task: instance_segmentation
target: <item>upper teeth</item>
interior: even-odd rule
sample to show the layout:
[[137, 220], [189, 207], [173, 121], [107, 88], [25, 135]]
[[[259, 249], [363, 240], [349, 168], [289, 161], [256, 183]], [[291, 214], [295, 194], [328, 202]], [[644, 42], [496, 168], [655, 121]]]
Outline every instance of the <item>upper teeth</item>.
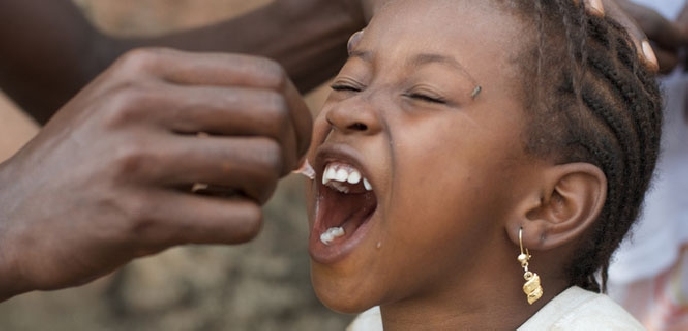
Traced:
[[363, 179], [363, 185], [367, 191], [371, 191], [372, 187], [367, 178], [363, 177], [360, 171], [348, 165], [329, 163], [326, 167], [323, 173], [322, 180], [322, 184], [332, 187], [344, 193], [348, 193], [349, 189], [348, 187], [341, 184], [346, 183], [353, 185], [359, 184]]

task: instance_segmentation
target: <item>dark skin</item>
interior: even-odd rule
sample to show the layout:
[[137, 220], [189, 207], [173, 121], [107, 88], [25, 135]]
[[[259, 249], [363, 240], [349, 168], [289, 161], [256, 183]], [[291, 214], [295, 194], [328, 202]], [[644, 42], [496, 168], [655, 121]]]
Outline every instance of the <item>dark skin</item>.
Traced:
[[[308, 108], [279, 65], [268, 59], [227, 54], [193, 54], [163, 49], [146, 49], [128, 53], [61, 109], [40, 134], [0, 168], [2, 223], [2, 298], [33, 289], [55, 289], [81, 283], [105, 274], [135, 257], [156, 253], [172, 246], [186, 244], [237, 244], [251, 240], [261, 227], [261, 206], [272, 194], [279, 178], [296, 167], [310, 140], [311, 117]], [[188, 191], [195, 182], [230, 188], [239, 193], [228, 198], [192, 194]], [[196, 132], [207, 132], [210, 136], [197, 136]]]
[[313, 0], [286, 0], [278, 1], [237, 18], [193, 30], [152, 38], [116, 38], [102, 34], [84, 18], [78, 8], [69, 0], [8, 0], [0, 3], [0, 45], [7, 45], [0, 50], [0, 87], [22, 108], [43, 124], [83, 86], [104, 70], [119, 56], [129, 50], [140, 47], [161, 46], [193, 51], [238, 52], [275, 58], [284, 68], [301, 92], [308, 91], [335, 74], [344, 62], [346, 41], [352, 33], [364, 27], [374, 1], [346, 0], [333, 1]]
[[[321, 302], [333, 310], [351, 314], [379, 304], [385, 330], [514, 330], [570, 284], [563, 266], [576, 252], [577, 243], [600, 213], [606, 194], [606, 178], [601, 169], [586, 163], [561, 164], [528, 156], [520, 146], [526, 123], [520, 96], [521, 76], [511, 59], [525, 47], [518, 36], [523, 33], [521, 21], [483, 2], [450, 0], [422, 2], [407, 0], [394, 2], [375, 16], [341, 72], [333, 81], [333, 90], [316, 120], [310, 159], [317, 174], [309, 190], [311, 237], [309, 244], [312, 284]], [[326, 245], [319, 238], [323, 230], [349, 217], [345, 205], [353, 201], [333, 193], [321, 180], [329, 164], [346, 164], [358, 170], [370, 183], [375, 196], [371, 215], [360, 228], [343, 222], [349, 233]], [[523, 230], [523, 244], [534, 256], [530, 269], [541, 276], [546, 289], [543, 298], [529, 306], [522, 291], [524, 273], [515, 259], [519, 251], [519, 229]], [[479, 97], [471, 99], [474, 81], [485, 87]]]
[[[159, 38], [132, 40], [115, 39], [98, 34], [69, 1], [11, 0], [0, 2], [0, 44], [13, 46], [0, 48], [0, 84], [5, 92], [42, 123], [58, 110], [36, 138], [0, 167], [0, 301], [27, 291], [56, 289], [83, 284], [108, 273], [135, 258], [183, 244], [238, 244], [251, 240], [261, 228], [260, 206], [271, 196], [280, 177], [300, 165], [311, 137], [311, 116], [297, 90], [306, 91], [333, 74], [346, 56], [345, 48], [349, 35], [361, 28], [382, 0], [283, 0], [234, 20], [197, 30]], [[261, 57], [211, 53], [187, 53], [162, 49], [144, 49], [131, 52], [109, 65], [125, 51], [145, 45], [167, 46], [197, 51], [241, 52], [275, 57], [278, 63]], [[234, 193], [228, 198], [188, 193], [194, 183], [204, 183]], [[86, 84], [107, 67], [92, 83]]]
[[[280, 178], [299, 165], [311, 138], [311, 115], [288, 73], [304, 91], [330, 76], [345, 57], [347, 38], [365, 24], [366, 7], [359, 1], [280, 1], [234, 20], [198, 30], [147, 40], [118, 40], [97, 34], [69, 1], [13, 1], [0, 2], [0, 43], [14, 45], [0, 50], [2, 85], [8, 94], [43, 122], [55, 111], [59, 110], [36, 137], [0, 167], [0, 208], [2, 212], [0, 238], [0, 300], [26, 291], [55, 289], [82, 284], [106, 274], [134, 258], [155, 253], [180, 244], [237, 244], [249, 241], [259, 232], [262, 219], [260, 207], [272, 194]], [[188, 53], [163, 49], [138, 49], [121, 57], [62, 107], [61, 105], [121, 53], [145, 44], [224, 52], [220, 53]], [[190, 193], [194, 183], [205, 183], [232, 196], [228, 198]], [[238, 50], [277, 57], [280, 63], [261, 57], [225, 53]]]

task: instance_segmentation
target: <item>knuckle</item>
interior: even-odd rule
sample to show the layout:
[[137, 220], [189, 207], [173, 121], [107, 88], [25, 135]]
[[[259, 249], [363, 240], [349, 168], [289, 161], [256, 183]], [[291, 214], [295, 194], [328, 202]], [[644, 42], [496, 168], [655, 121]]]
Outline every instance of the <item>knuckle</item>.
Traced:
[[259, 185], [257, 197], [260, 203], [264, 203], [271, 198], [275, 191], [283, 168], [283, 161], [279, 153], [280, 149], [275, 149], [275, 152], [270, 154], [269, 156], [265, 156], [266, 160], [265, 167], [262, 172], [263, 174], [258, 182]]
[[289, 106], [283, 95], [274, 92], [268, 94], [264, 99], [266, 103], [265, 106], [267, 112], [270, 120], [273, 124], [279, 137], [280, 137], [288, 131], [289, 126], [291, 119], [290, 115]]
[[264, 148], [260, 156], [261, 160], [266, 166], [266, 173], [272, 174], [276, 178], [270, 178], [270, 180], [278, 180], [279, 174], [283, 168], [284, 162], [282, 155], [282, 148], [280, 144], [276, 141], [272, 140], [266, 140]]
[[269, 86], [277, 90], [282, 90], [286, 86], [288, 82], [288, 78], [285, 70], [279, 63], [274, 60], [267, 58], [261, 58], [260, 61], [259, 66], [262, 70], [265, 76], [266, 81]]
[[261, 204], [265, 203], [273, 194], [276, 190], [282, 168], [282, 163], [279, 146], [274, 141], [266, 139], [266, 143], [259, 150], [258, 148], [255, 156], [259, 158], [254, 166], [247, 172], [249, 180], [245, 182], [245, 193], [252, 198]]
[[109, 97], [107, 110], [104, 114], [106, 127], [118, 127], [125, 124], [138, 122], [145, 113], [147, 109], [151, 104], [153, 93], [145, 85], [134, 82], [124, 82], [113, 91]]
[[119, 199], [119, 204], [123, 217], [123, 219], [119, 227], [121, 231], [118, 231], [123, 238], [127, 239], [139, 238], [145, 236], [154, 228], [156, 223], [154, 219], [152, 203], [151, 203], [150, 199], [146, 199], [137, 194], [131, 194], [131, 196]]
[[117, 172], [117, 176], [121, 179], [130, 178], [134, 175], [142, 175], [147, 167], [149, 157], [149, 153], [148, 153], [144, 143], [140, 141], [131, 140], [127, 140], [120, 143], [115, 147], [113, 152], [114, 162], [113, 161], [115, 171]]
[[120, 56], [115, 62], [115, 66], [125, 71], [134, 73], [145, 72], [149, 70], [158, 62], [160, 54], [160, 50], [156, 48], [138, 48], [129, 51]]
[[246, 212], [245, 219], [236, 226], [232, 228], [233, 236], [235, 243], [243, 243], [248, 242], [255, 238], [259, 233], [262, 228], [262, 213], [259, 205], [252, 205]]

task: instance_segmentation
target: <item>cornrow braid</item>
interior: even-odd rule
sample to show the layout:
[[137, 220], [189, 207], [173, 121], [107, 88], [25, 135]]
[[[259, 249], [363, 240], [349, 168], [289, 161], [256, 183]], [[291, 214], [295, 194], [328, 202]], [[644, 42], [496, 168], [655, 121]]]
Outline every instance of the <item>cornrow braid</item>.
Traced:
[[[536, 39], [521, 55], [517, 62], [526, 79], [532, 81], [537, 88], [522, 91], [529, 118], [525, 146], [527, 152], [537, 157], [551, 159], [558, 163], [585, 162], [593, 164], [603, 170], [608, 180], [607, 200], [599, 217], [580, 244], [577, 253], [567, 269], [571, 284], [595, 291], [604, 291], [606, 284], [607, 272], [612, 254], [638, 217], [645, 193], [649, 186], [660, 147], [662, 112], [661, 94], [653, 74], [641, 63], [636, 49], [625, 29], [613, 19], [586, 14], [583, 1], [559, 0], [510, 0], [509, 7], [518, 9], [525, 22], [536, 32]], [[601, 286], [595, 275], [599, 270], [601, 277]]]

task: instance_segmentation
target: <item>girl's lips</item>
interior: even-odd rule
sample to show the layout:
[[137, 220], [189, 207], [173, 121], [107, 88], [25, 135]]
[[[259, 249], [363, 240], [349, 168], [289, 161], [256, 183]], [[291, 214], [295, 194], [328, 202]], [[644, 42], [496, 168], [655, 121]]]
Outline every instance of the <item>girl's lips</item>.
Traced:
[[[319, 149], [314, 162], [317, 175], [313, 183], [314, 187], [314, 204], [313, 221], [309, 241], [309, 251], [313, 261], [324, 264], [329, 264], [337, 262], [344, 258], [362, 242], [371, 226], [371, 220], [375, 218], [377, 207], [377, 198], [371, 182], [368, 178], [368, 173], [359, 161], [358, 154], [353, 148], [345, 145], [330, 145], [322, 145]], [[321, 235], [326, 232], [341, 234], [340, 231], [331, 231], [337, 227], [342, 227], [344, 233], [333, 238], [325, 235], [326, 240], [321, 240]]]

